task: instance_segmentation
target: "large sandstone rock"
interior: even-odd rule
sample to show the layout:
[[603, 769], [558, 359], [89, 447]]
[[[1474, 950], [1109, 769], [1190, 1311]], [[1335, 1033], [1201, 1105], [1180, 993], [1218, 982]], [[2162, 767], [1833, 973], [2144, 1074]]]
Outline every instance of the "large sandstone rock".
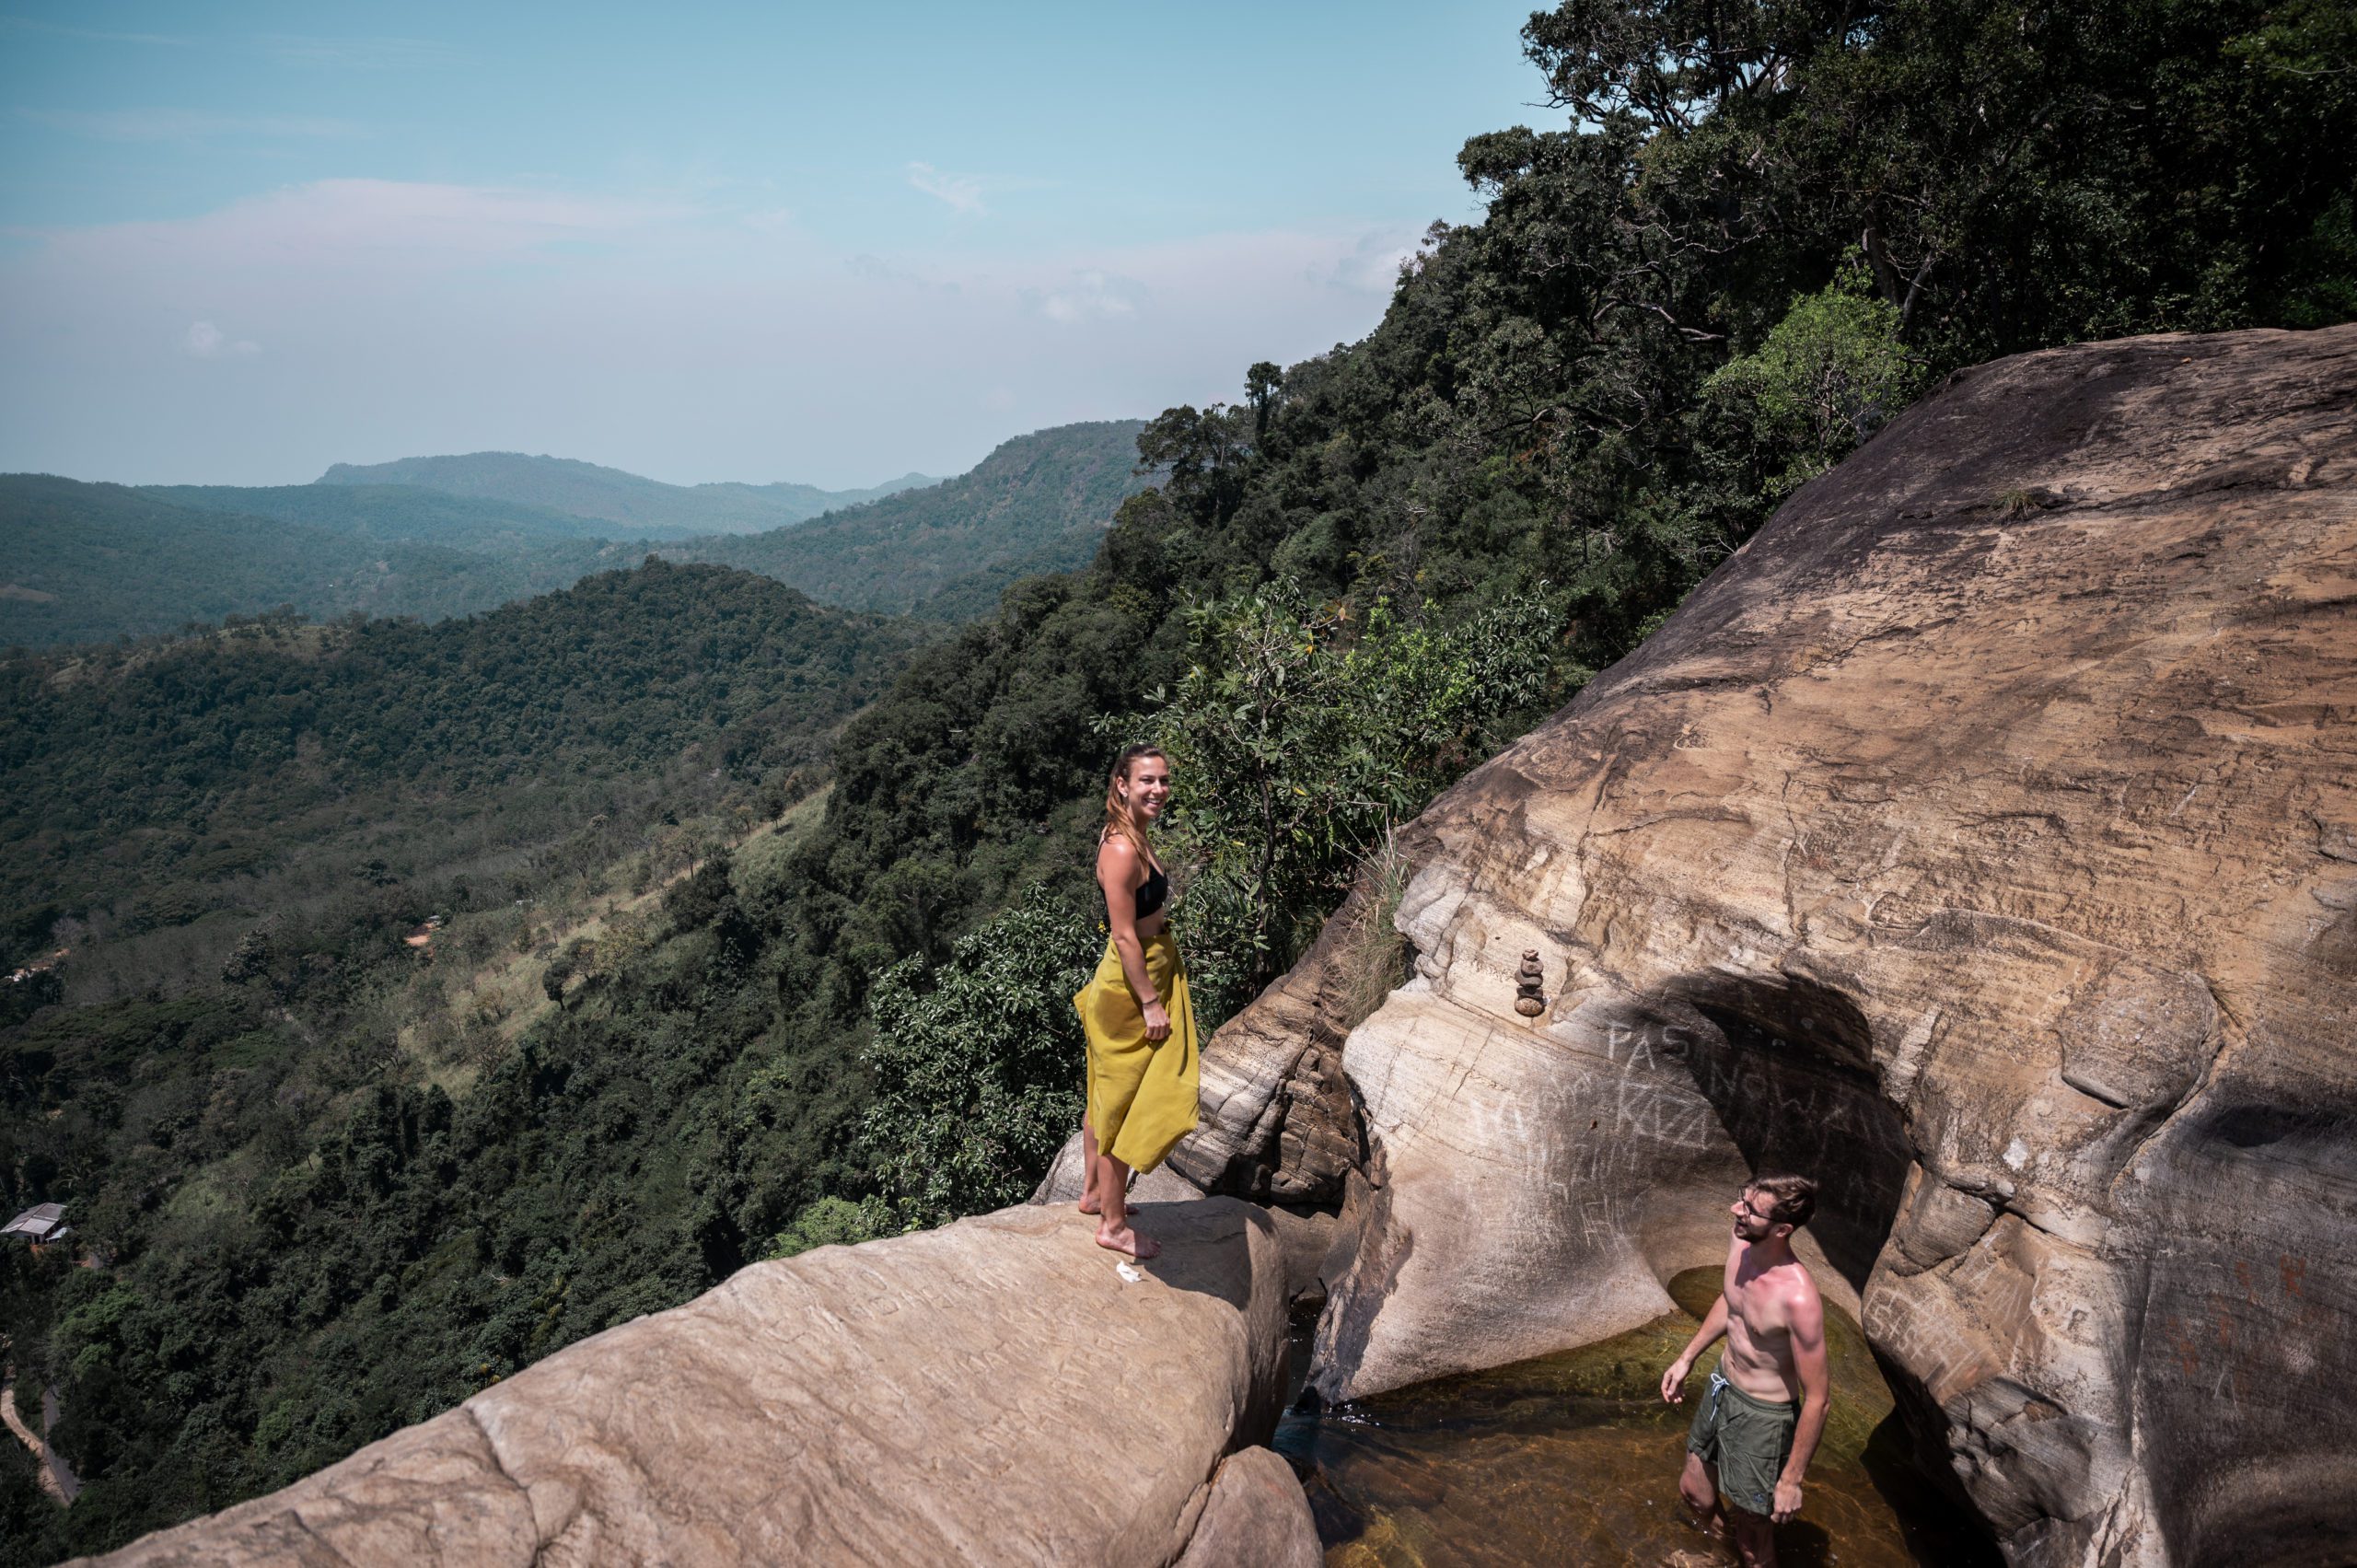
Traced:
[[435, 1420], [402, 1432], [280, 1493], [144, 1539], [103, 1561], [145, 1568], [269, 1564], [953, 1563], [1169, 1564], [1187, 1551], [1202, 1518], [1225, 1532], [1187, 1562], [1218, 1563], [1221, 1540], [1288, 1540], [1279, 1472], [1222, 1458], [1269, 1435], [1283, 1389], [1284, 1297], [1281, 1252], [1266, 1217], [1248, 1204], [1219, 1198], [1144, 1211], [1166, 1251], [1126, 1283], [1082, 1216], [1036, 1206], [1012, 1209], [939, 1230], [750, 1267], [689, 1306], [633, 1322], [563, 1351]]
[[[2021, 356], [1965, 374], [1799, 494], [1634, 656], [1439, 801], [1404, 837], [1415, 872], [1398, 913], [1416, 973], [1343, 1047], [1368, 1149], [1349, 1185], [1312, 1386], [1337, 1399], [1601, 1339], [1668, 1309], [1662, 1281], [1724, 1255], [1723, 1206], [1750, 1169], [1798, 1167], [1827, 1185], [1817, 1233], [1828, 1265], [1863, 1293], [1864, 1323], [1935, 1463], [1950, 1469], [2015, 1561], [2045, 1564], [2283, 1563], [2345, 1560], [2357, 1547], [2357, 1408], [2345, 1388], [2357, 1308], [2357, 330], [2142, 339]], [[1204, 1084], [1229, 1084], [1218, 1173], [1289, 1167], [1263, 1132], [1302, 1043], [1249, 1013], [1207, 1051]], [[1526, 947], [1543, 954], [1550, 1008], [1536, 1021], [1514, 1013], [1514, 969]], [[1316, 954], [1265, 1011], [1328, 983]]]
[[1248, 1447], [1222, 1463], [1190, 1541], [1176, 1568], [1318, 1568], [1324, 1556], [1312, 1513], [1302, 1488], [1284, 1460], [1267, 1447]]

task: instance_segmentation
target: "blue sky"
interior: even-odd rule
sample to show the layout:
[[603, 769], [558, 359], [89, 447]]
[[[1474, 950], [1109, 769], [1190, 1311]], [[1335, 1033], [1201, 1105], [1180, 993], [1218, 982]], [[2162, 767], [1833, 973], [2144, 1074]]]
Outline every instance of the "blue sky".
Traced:
[[838, 487], [967, 468], [1005, 436], [1074, 419], [1147, 415], [1173, 402], [1235, 396], [1252, 360], [1292, 361], [1364, 334], [1380, 316], [1398, 260], [1429, 221], [1476, 215], [1452, 160], [1466, 135], [1512, 123], [1556, 124], [1515, 39], [1530, 2], [1142, 6], [122, 6], [0, 0], [0, 467], [136, 482], [302, 482], [331, 463], [496, 447], [579, 457], [676, 482], [793, 479]]

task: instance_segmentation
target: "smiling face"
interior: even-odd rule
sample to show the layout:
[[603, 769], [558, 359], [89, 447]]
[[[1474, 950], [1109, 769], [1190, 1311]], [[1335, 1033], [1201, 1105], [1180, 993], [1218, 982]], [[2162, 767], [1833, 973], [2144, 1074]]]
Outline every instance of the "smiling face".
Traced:
[[1169, 768], [1167, 760], [1159, 756], [1148, 755], [1134, 760], [1120, 787], [1120, 791], [1134, 819], [1142, 825], [1151, 824], [1161, 815], [1168, 800], [1170, 790]]
[[1762, 1241], [1780, 1229], [1788, 1231], [1791, 1227], [1779, 1225], [1770, 1218], [1776, 1202], [1773, 1197], [1747, 1187], [1730, 1207], [1735, 1236], [1747, 1243]]

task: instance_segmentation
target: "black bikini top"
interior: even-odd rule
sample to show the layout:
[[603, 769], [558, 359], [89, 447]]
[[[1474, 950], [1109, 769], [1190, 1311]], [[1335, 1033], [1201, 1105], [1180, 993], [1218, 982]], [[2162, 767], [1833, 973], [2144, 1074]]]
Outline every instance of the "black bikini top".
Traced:
[[1137, 889], [1135, 896], [1135, 918], [1141, 920], [1158, 912], [1166, 900], [1168, 889], [1168, 880], [1160, 866], [1154, 866], [1147, 879]]

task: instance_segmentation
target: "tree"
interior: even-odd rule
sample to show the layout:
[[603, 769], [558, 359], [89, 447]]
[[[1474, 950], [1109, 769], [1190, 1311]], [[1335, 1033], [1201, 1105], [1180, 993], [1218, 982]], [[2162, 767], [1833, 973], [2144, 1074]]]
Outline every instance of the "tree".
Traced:
[[565, 945], [544, 968], [540, 978], [541, 989], [548, 1001], [562, 1005], [567, 986], [575, 975], [598, 975], [597, 945], [586, 937], [575, 937]]
[[1187, 404], [1164, 412], [1138, 436], [1140, 471], [1163, 470], [1165, 492], [1176, 500], [1222, 521], [1233, 514], [1241, 498], [1241, 474], [1252, 449], [1247, 412], [1215, 402], [1201, 412]]
[[878, 975], [869, 998], [869, 1040], [861, 1053], [876, 1086], [860, 1140], [877, 1180], [906, 1222], [927, 1225], [1019, 1201], [1028, 1194], [1081, 1118], [1085, 1039], [1072, 998], [1086, 985], [1101, 949], [1101, 931], [1060, 898], [1035, 883], [1004, 912], [955, 944], [946, 961], [928, 973], [921, 958], [906, 958]]
[[833, 1245], [854, 1245], [886, 1234], [894, 1227], [888, 1206], [874, 1195], [857, 1202], [830, 1195], [802, 1208], [792, 1224], [773, 1237], [762, 1255], [767, 1260], [787, 1259], [819, 1247]]
[[1169, 837], [1176, 851], [1197, 869], [1185, 889], [1185, 937], [1191, 970], [1203, 981], [1197, 1011], [1208, 1028], [1291, 965], [1345, 892], [1354, 866], [1393, 824], [1411, 815], [1494, 743], [1493, 725], [1526, 712], [1546, 689], [1559, 613], [1540, 596], [1524, 596], [1447, 626], [1407, 622], [1381, 602], [1356, 626], [1340, 607], [1314, 610], [1283, 584], [1188, 611], [1191, 663], [1169, 691], [1149, 693], [1151, 732], [1172, 761], [1175, 806]]
[[1270, 420], [1283, 389], [1283, 368], [1272, 362], [1261, 361], [1251, 366], [1247, 372], [1247, 402], [1252, 412], [1253, 438], [1256, 445], [1265, 437]]
[[1730, 360], [1702, 384], [1702, 419], [1724, 415], [1728, 447], [1751, 459], [1744, 481], [1776, 501], [1840, 460], [1909, 402], [1922, 374], [1899, 341], [1900, 310], [1875, 292], [1861, 265], [1824, 290], [1800, 298], [1754, 353]]

